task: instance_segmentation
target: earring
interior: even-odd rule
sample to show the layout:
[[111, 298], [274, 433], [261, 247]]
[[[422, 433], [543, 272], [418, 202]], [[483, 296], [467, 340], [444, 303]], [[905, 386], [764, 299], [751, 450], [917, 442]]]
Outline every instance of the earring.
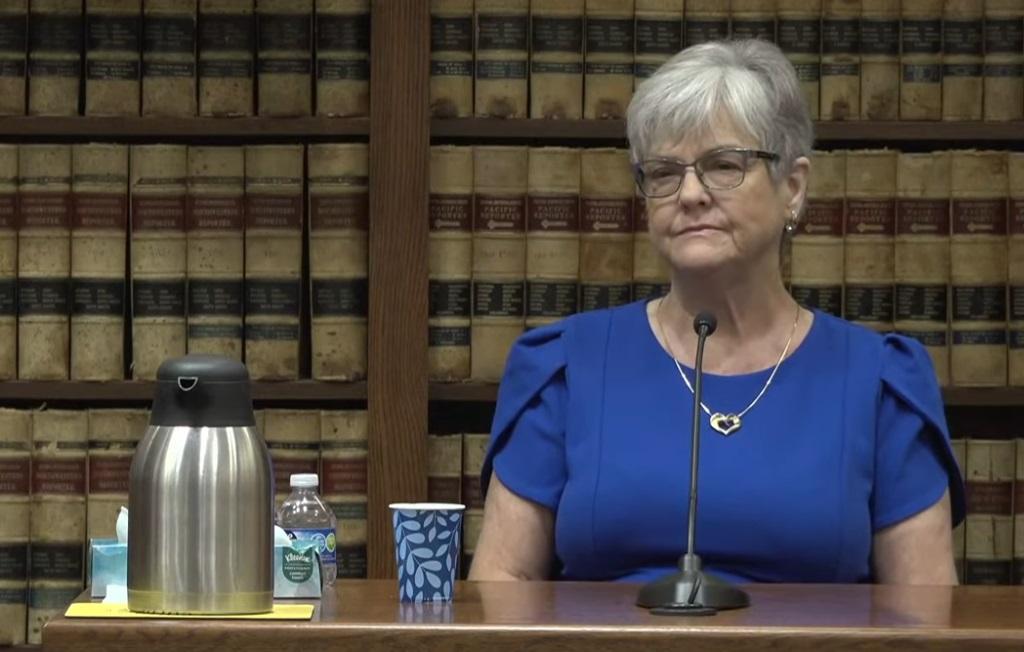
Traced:
[[785, 225], [785, 229], [786, 233], [791, 235], [795, 232], [798, 221], [796, 210], [792, 210], [788, 219]]

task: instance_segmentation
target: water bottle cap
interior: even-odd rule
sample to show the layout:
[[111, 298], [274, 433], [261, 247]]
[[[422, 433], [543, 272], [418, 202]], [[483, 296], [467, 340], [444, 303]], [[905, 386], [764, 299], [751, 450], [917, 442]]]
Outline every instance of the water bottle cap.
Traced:
[[318, 487], [318, 474], [302, 473], [300, 474], [292, 474], [290, 477], [290, 487]]

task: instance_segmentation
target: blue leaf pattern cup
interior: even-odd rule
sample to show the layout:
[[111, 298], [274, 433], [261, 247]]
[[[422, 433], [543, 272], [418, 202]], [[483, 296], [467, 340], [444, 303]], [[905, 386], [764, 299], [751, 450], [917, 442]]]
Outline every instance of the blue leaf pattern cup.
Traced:
[[411, 602], [451, 601], [460, 557], [461, 529], [465, 505], [438, 503], [396, 503], [391, 505], [400, 602]]

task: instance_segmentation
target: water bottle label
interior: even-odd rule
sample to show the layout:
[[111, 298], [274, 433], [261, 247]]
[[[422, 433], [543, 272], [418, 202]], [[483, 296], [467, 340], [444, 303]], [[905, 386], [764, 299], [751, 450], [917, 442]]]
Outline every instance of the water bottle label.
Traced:
[[331, 528], [294, 528], [285, 530], [292, 540], [305, 541], [314, 541], [317, 547], [317, 551], [320, 556], [322, 565], [336, 564], [336, 536], [335, 531]]

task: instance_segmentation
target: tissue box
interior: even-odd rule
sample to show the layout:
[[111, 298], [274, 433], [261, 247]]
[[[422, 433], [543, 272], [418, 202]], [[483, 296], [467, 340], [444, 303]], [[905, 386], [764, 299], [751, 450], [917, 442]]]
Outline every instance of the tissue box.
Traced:
[[[274, 598], [321, 598], [321, 583], [319, 559], [315, 549], [315, 542], [294, 541], [291, 546], [274, 546]], [[115, 539], [91, 539], [89, 557], [91, 598], [105, 598], [108, 585], [127, 586], [127, 544], [120, 543]]]

